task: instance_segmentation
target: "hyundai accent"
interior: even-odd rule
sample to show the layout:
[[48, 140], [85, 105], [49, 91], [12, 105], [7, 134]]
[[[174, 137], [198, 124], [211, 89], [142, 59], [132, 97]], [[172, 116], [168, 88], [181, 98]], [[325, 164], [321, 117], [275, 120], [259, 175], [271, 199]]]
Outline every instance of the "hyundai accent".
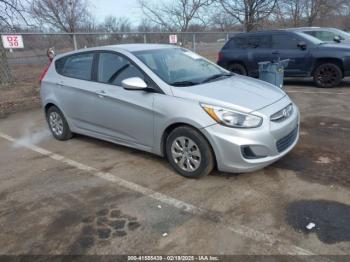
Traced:
[[222, 172], [247, 172], [262, 168], [278, 160], [286, 154], [296, 145], [299, 135], [299, 110], [284, 91], [266, 82], [232, 73], [220, 67], [197, 54], [183, 48], [170, 45], [142, 44], [130, 44], [84, 49], [56, 56], [41, 80], [41, 98], [49, 127], [54, 137], [59, 140], [68, 140], [76, 133], [89, 136], [160, 155], [165, 157], [176, 171], [185, 177], [198, 177], [209, 174], [215, 167]]

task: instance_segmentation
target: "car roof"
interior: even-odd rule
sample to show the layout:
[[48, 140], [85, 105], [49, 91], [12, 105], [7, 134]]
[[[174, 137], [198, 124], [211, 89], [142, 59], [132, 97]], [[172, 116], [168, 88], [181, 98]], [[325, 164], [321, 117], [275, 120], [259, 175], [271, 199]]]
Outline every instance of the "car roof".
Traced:
[[288, 28], [284, 30], [291, 31], [321, 31], [319, 30], [329, 31], [333, 30], [336, 28], [326, 27], [301, 27], [297, 28]]
[[234, 35], [233, 38], [235, 37], [242, 36], [250, 36], [257, 35], [272, 34], [284, 32], [293, 33], [293, 31], [290, 31], [277, 29], [275, 30], [258, 31], [256, 32], [249, 32], [239, 33]]
[[111, 45], [95, 47], [87, 48], [80, 49], [65, 53], [56, 56], [56, 58], [59, 58], [64, 56], [73, 54], [77, 54], [81, 52], [94, 51], [120, 51], [122, 50], [130, 52], [142, 51], [153, 50], [171, 48], [178, 48], [178, 46], [167, 44], [120, 44], [118, 45]]
[[126, 51], [132, 52], [139, 51], [153, 50], [158, 49], [171, 48], [178, 47], [173, 45], [167, 44], [121, 44], [119, 45], [114, 45], [102, 47], [100, 48], [105, 48], [107, 47], [116, 50], [122, 49]]
[[293, 30], [291, 31], [296, 30], [308, 30], [319, 29], [322, 27], [296, 27], [292, 28], [286, 28], [281, 30], [288, 30], [286, 31]]

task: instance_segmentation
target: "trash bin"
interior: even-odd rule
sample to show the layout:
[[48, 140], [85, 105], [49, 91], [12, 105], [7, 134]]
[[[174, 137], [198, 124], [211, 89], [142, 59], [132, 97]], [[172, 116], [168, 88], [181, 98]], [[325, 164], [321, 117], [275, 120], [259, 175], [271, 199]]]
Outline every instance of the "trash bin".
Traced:
[[259, 79], [265, 81], [274, 85], [280, 88], [283, 88], [284, 68], [288, 67], [289, 59], [282, 60], [278, 59], [277, 61], [273, 62], [267, 61], [263, 62], [259, 62]]

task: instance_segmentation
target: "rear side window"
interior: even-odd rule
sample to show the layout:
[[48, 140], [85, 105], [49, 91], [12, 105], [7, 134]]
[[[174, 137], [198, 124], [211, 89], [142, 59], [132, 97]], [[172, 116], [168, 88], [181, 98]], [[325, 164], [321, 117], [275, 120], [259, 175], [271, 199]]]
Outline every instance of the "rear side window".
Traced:
[[225, 47], [227, 49], [243, 49], [247, 48], [247, 41], [246, 37], [234, 37], [229, 41]]
[[316, 32], [314, 31], [304, 31], [303, 33], [316, 37]]
[[284, 34], [277, 35], [279, 34], [275, 35], [272, 35], [272, 44], [273, 48], [280, 49], [297, 49], [298, 47], [298, 39], [294, 35]]
[[58, 73], [65, 76], [84, 80], [91, 80], [91, 75], [93, 60], [93, 53], [84, 53], [82, 54], [77, 54], [61, 58], [55, 62], [56, 69], [57, 73]]
[[267, 35], [262, 35], [260, 36], [252, 36], [248, 37], [247, 44], [249, 49], [250, 48], [271, 48], [271, 37]]
[[125, 79], [133, 77], [139, 77], [145, 80], [144, 74], [134, 65], [127, 59], [125, 57], [115, 53], [111, 53], [105, 52], [107, 53], [100, 53], [99, 56], [98, 69], [98, 73], [97, 80], [100, 82], [112, 84], [119, 86], [121, 86], [121, 82]]

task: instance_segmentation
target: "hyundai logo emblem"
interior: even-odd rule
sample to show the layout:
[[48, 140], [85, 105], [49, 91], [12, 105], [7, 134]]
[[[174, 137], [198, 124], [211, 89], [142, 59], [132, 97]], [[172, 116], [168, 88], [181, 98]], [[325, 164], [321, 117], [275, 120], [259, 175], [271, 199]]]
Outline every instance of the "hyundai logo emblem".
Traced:
[[290, 107], [288, 107], [282, 110], [284, 111], [282, 113], [285, 118], [288, 118], [291, 114], [292, 108]]

